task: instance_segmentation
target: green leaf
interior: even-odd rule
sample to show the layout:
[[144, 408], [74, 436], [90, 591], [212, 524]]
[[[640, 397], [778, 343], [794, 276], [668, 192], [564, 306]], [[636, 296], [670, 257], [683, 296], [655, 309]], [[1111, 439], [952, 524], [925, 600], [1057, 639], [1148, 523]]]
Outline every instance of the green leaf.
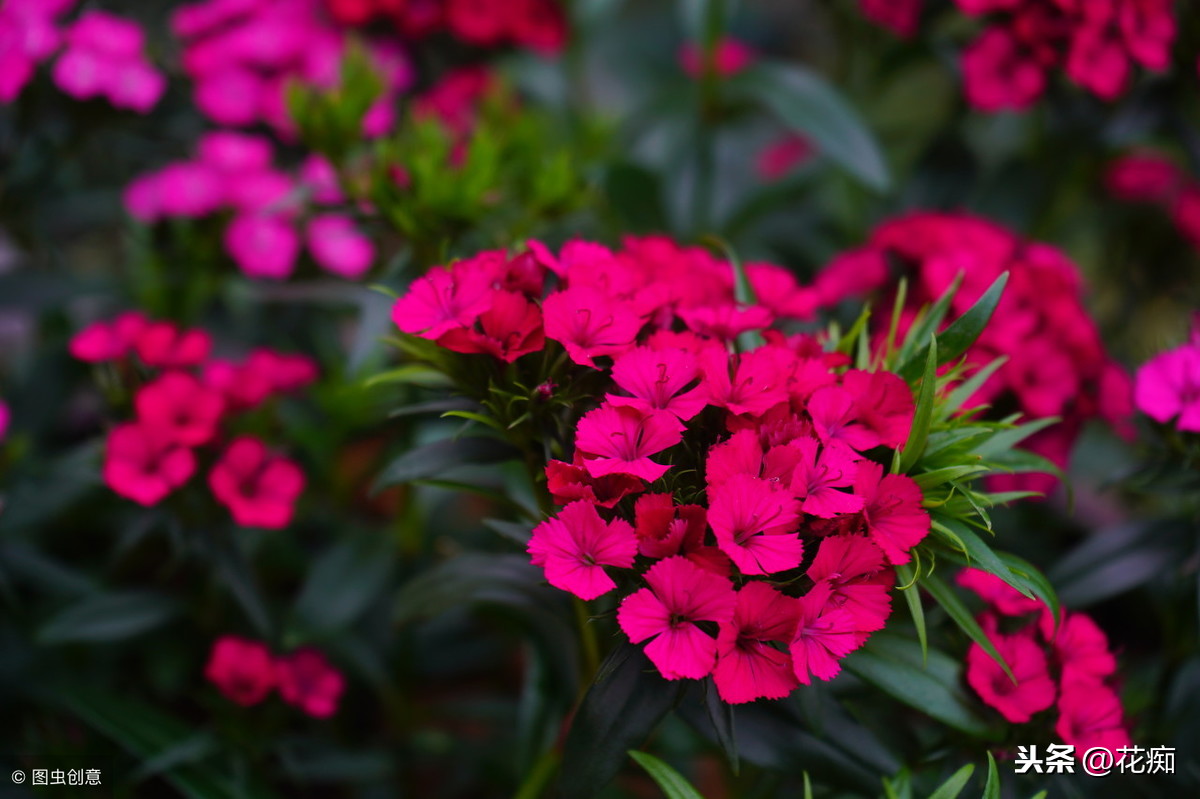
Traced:
[[717, 740], [726, 756], [733, 774], [737, 776], [740, 770], [740, 760], [737, 747], [734, 719], [734, 706], [721, 700], [715, 684], [710, 677], [703, 684], [704, 699], [708, 718], [717, 736]]
[[88, 596], [62, 610], [41, 627], [37, 634], [38, 642], [45, 644], [59, 644], [77, 642], [106, 642], [127, 639], [143, 634], [164, 624], [177, 615], [179, 609], [176, 602], [164, 594], [148, 591], [123, 591]]
[[966, 764], [940, 786], [930, 795], [929, 799], [956, 799], [969, 781], [975, 770], [974, 764]]
[[908, 564], [895, 566], [897, 578], [914, 622], [922, 653], [922, 662], [926, 661], [928, 656], [927, 633], [925, 619], [916, 579], [916, 572], [913, 566]]
[[1000, 777], [995, 759], [990, 750], [987, 754], [988, 760], [988, 771], [982, 799], [1001, 799], [1001, 790]]
[[913, 479], [924, 492], [943, 484], [990, 471], [988, 467], [977, 465], [961, 465], [945, 467], [928, 472], [911, 475]]
[[[937, 362], [939, 366], [951, 362], [963, 354], [978, 338], [990, 320], [999, 302], [1008, 279], [1008, 273], [1004, 272], [988, 289], [975, 304], [937, 336], [938, 345], [940, 352]], [[898, 374], [909, 380], [913, 379], [920, 371], [928, 355], [923, 347], [897, 369]]]
[[898, 354], [899, 363], [907, 363], [912, 357], [915, 349], [937, 333], [949, 311], [950, 306], [963, 281], [964, 273], [960, 271], [949, 286], [931, 307], [921, 309], [917, 319], [907, 334]]
[[591, 799], [617, 774], [628, 751], [641, 745], [675, 703], [682, 689], [679, 681], [664, 680], [639, 647], [623, 640], [602, 663], [573, 720], [565, 742], [559, 784], [559, 795], [573, 799]]
[[372, 487], [374, 493], [390, 486], [439, 476], [459, 467], [495, 463], [515, 458], [520, 453], [508, 443], [496, 438], [484, 437], [444, 439], [407, 451], [387, 465]]
[[332, 632], [350, 625], [379, 597], [387, 586], [395, 561], [394, 540], [382, 531], [372, 531], [364, 534], [356, 534], [328, 548], [312, 566], [294, 606], [296, 616], [313, 632]]
[[947, 613], [956, 624], [996, 662], [1015, 685], [1017, 681], [1008, 665], [996, 649], [990, 638], [986, 635], [969, 610], [949, 586], [940, 577], [931, 574], [921, 579], [921, 585]]
[[373, 376], [364, 381], [364, 387], [371, 388], [383, 385], [413, 385], [428, 388], [447, 388], [452, 387], [453, 383], [447, 375], [435, 369], [420, 364], [408, 364]]
[[923, 452], [928, 439], [934, 407], [935, 398], [938, 345], [937, 336], [930, 335], [930, 343], [926, 349], [925, 370], [922, 379], [909, 436], [901, 453], [899, 467], [900, 473], [906, 473], [915, 465]]
[[1059, 422], [1058, 418], [1051, 417], [1034, 420], [1017, 426], [1011, 429], [1001, 430], [985, 440], [975, 447], [973, 452], [986, 458], [997, 457], [1015, 448], [1018, 444], [1041, 430]]
[[703, 799], [702, 795], [681, 775], [673, 768], [659, 759], [647, 753], [635, 750], [629, 750], [628, 754], [645, 770], [662, 790], [667, 799]]
[[942, 418], [948, 418], [961, 408], [963, 404], [981, 388], [992, 375], [1008, 361], [1008, 356], [999, 356], [979, 370], [969, 378], [964, 381], [949, 394], [940, 409]]
[[659, 176], [647, 168], [628, 162], [621, 162], [610, 166], [605, 175], [604, 188], [610, 208], [620, 221], [621, 229], [634, 233], [661, 233], [670, 229]]
[[868, 186], [878, 191], [888, 191], [891, 182], [886, 162], [877, 141], [861, 117], [836, 89], [815, 72], [797, 65], [762, 62], [743, 71], [728, 82], [730, 92], [757, 103], [774, 113], [791, 129], [802, 134], [815, 143], [817, 149]]
[[1073, 607], [1084, 607], [1115, 596], [1154, 580], [1175, 564], [1186, 559], [1185, 549], [1188, 536], [1183, 530], [1186, 524], [1167, 522], [1153, 523], [1134, 522], [1102, 528], [1056, 563], [1050, 572], [1063, 600]]
[[986, 723], [976, 712], [975, 705], [961, 689], [962, 663], [937, 650], [930, 650], [925, 666], [919, 643], [892, 634], [875, 633], [866, 645], [843, 660], [843, 665], [847, 670], [902, 702], [954, 728], [978, 737], [990, 737], [991, 733]]

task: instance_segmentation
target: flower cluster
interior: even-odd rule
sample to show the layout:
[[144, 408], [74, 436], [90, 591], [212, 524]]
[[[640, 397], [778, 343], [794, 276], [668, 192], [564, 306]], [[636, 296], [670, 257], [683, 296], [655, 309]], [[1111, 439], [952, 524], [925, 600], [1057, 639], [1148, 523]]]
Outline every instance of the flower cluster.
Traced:
[[1054, 731], [1066, 743], [1083, 750], [1101, 746], [1114, 752], [1130, 743], [1120, 699], [1111, 684], [1117, 662], [1109, 647], [1105, 634], [1087, 614], [1063, 611], [1056, 626], [1053, 612], [1041, 601], [1027, 598], [994, 576], [971, 568], [961, 572], [958, 583], [976, 592], [987, 604], [987, 610], [978, 618], [982, 628], [1015, 677], [1015, 683], [978, 643], [973, 644], [967, 655], [967, 681], [984, 702], [1013, 723], [1024, 723], [1053, 706], [1058, 713]]
[[327, 718], [335, 713], [345, 686], [344, 676], [331, 665], [321, 652], [312, 648], [299, 649], [287, 655], [275, 657], [264, 643], [234, 636], [223, 636], [214, 643], [205, 671], [205, 677], [217, 687], [226, 698], [244, 707], [255, 705], [267, 698], [272, 691], [277, 689], [281, 698], [314, 718]]
[[1049, 71], [1061, 67], [1071, 81], [1107, 102], [1115, 99], [1127, 89], [1135, 64], [1153, 70], [1166, 70], [1176, 29], [1171, 0], [1108, 0], [1104, 2], [1069, 2], [1065, 0], [955, 0], [963, 12], [972, 15], [987, 15], [987, 28], [967, 47], [962, 62], [967, 99], [982, 111], [1028, 108], [1045, 92]]
[[[963, 214], [916, 213], [885, 223], [876, 230], [866, 246], [841, 255], [818, 276], [813, 287], [818, 305], [829, 305], [855, 295], [890, 285], [892, 264], [897, 264], [909, 283], [906, 306], [899, 329], [907, 330], [920, 307], [939, 298], [962, 274], [962, 287], [951, 300], [951, 318], [965, 312], [999, 276], [1008, 271], [1010, 279], [992, 320], [966, 355], [969, 364], [979, 369], [1001, 356], [1008, 358], [968, 403], [972, 407], [988, 403], [1002, 416], [1017, 410], [1031, 418], [1061, 417], [1062, 421], [1030, 438], [1026, 447], [1065, 468], [1073, 445], [1085, 422], [1099, 416], [1124, 432], [1133, 407], [1129, 376], [1107, 355], [1097, 329], [1082, 303], [1082, 282], [1077, 268], [1061, 251], [1042, 243], [1028, 242], [987, 220]], [[1042, 491], [1052, 488], [1055, 481], [1048, 477], [1020, 478], [1020, 487]]]
[[[534, 529], [527, 551], [551, 584], [588, 601], [621, 587], [619, 626], [668, 679], [713, 677], [721, 696], [730, 703], [781, 697], [815, 677], [828, 680], [839, 672], [838, 661], [883, 626], [889, 613], [894, 564], [905, 564], [930, 527], [917, 483], [881, 467], [908, 438], [915, 407], [909, 386], [895, 374], [849, 369], [846, 355], [825, 352], [817, 338], [767, 329], [777, 320], [809, 317], [812, 298], [787, 271], [769, 264], [751, 264], [744, 269], [761, 302], [736, 302], [733, 267], [703, 251], [655, 237], [626, 240], [620, 252], [582, 241], [569, 242], [557, 255], [535, 241], [517, 257], [491, 251], [428, 273], [395, 303], [394, 318], [400, 329], [461, 353], [483, 353], [510, 362], [555, 345], [576, 365], [573, 380], [601, 378], [603, 400], [576, 421], [571, 458], [547, 463], [547, 488], [561, 510]], [[759, 345], [736, 352], [733, 342], [760, 335]]]
[[135, 22], [102, 11], [90, 10], [83, 13], [72, 23], [60, 29], [58, 19], [76, 4], [76, 0], [8, 0], [0, 9], [0, 102], [12, 102], [31, 79], [37, 64], [62, 49], [52, 71], [53, 82], [65, 93], [77, 99], [106, 98], [113, 106], [145, 113], [155, 106], [166, 88], [166, 78], [146, 59], [143, 31]]
[[189, 481], [197, 470], [197, 451], [205, 447], [221, 450], [207, 478], [211, 491], [239, 525], [277, 530], [290, 524], [296, 502], [304, 486], [304, 474], [294, 462], [270, 451], [264, 442], [251, 436], [222, 436], [222, 424], [280, 394], [298, 390], [316, 380], [316, 365], [307, 357], [257, 348], [241, 362], [210, 357], [212, 342], [205, 330], [180, 328], [169, 321], [153, 321], [136, 312], [126, 312], [110, 322], [97, 322], [78, 332], [69, 345], [73, 357], [89, 363], [111, 363], [151, 375], [133, 395], [134, 420], [116, 426], [108, 435], [103, 472], [105, 482], [115, 493], [146, 506], [155, 505]]
[[140, 176], [127, 187], [124, 198], [127, 209], [138, 220], [148, 224], [164, 218], [198, 218], [221, 212], [231, 213], [223, 238], [227, 252], [247, 276], [282, 280], [293, 273], [302, 243], [298, 225], [305, 216], [305, 237], [312, 259], [327, 272], [351, 279], [361, 277], [373, 264], [375, 252], [372, 242], [358, 230], [351, 218], [327, 209], [345, 202], [332, 166], [319, 155], [309, 155], [294, 176], [274, 167], [274, 147], [268, 138], [231, 131], [213, 131], [201, 137], [196, 158], [174, 162], [154, 172]]
[[706, 55], [700, 45], [694, 42], [688, 42], [681, 46], [678, 55], [678, 60], [682, 69], [692, 78], [701, 78], [708, 70], [718, 77], [729, 78], [741, 72], [753, 64], [755, 57], [754, 50], [739, 40], [725, 36], [716, 42], [711, 54], [711, 63], [706, 63]]
[[567, 35], [566, 20], [558, 0], [324, 0], [329, 12], [337, 20], [347, 25], [361, 25], [377, 18], [389, 18], [406, 37], [419, 38], [444, 30], [461, 41], [472, 46], [489, 47], [510, 43], [550, 55], [562, 51]]
[[[195, 83], [194, 99], [199, 111], [219, 125], [238, 127], [264, 122], [283, 134], [291, 134], [295, 128], [287, 109], [286, 88], [289, 81], [298, 80], [318, 88], [333, 89], [340, 83], [340, 66], [348, 48], [349, 36], [327, 16], [320, 0], [205, 0], [178, 8], [172, 18], [172, 29], [183, 42], [183, 67]], [[385, 88], [362, 122], [364, 134], [377, 137], [393, 127], [395, 98], [411, 83], [412, 73], [406, 56], [393, 42], [372, 41], [369, 48], [373, 64]]]
[[1105, 177], [1109, 193], [1116, 198], [1127, 202], [1151, 204], [1163, 208], [1170, 216], [1178, 230], [1196, 250], [1200, 251], [1200, 181], [1192, 179], [1170, 158], [1154, 152], [1146, 151], [1126, 154], [1111, 163]]
[[862, 14], [874, 24], [887, 28], [900, 37], [909, 38], [917, 32], [921, 10], [922, 0], [858, 0]]
[[1177, 430], [1191, 432], [1200, 432], [1200, 322], [1194, 328], [1190, 341], [1181, 346], [1157, 355], [1138, 370], [1135, 381], [1135, 402], [1138, 409], [1160, 423], [1173, 422]]

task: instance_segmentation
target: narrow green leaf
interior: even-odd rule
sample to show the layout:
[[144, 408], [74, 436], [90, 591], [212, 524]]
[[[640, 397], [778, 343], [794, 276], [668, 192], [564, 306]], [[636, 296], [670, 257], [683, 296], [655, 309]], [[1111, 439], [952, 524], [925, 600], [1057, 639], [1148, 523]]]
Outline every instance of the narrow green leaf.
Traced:
[[969, 781], [975, 770], [974, 764], [966, 764], [940, 786], [930, 795], [929, 799], [956, 799]]
[[295, 603], [295, 613], [310, 630], [335, 632], [353, 623], [381, 596], [389, 581], [395, 561], [394, 540], [389, 536], [373, 531], [371, 533], [354, 535], [328, 548], [314, 563]]
[[[938, 360], [938, 365], [949, 363], [963, 354], [978, 338], [990, 320], [999, 302], [1008, 279], [1008, 273], [1004, 272], [973, 306], [938, 335], [938, 342], [941, 350]], [[913, 354], [908, 361], [901, 364], [897, 371], [903, 377], [910, 380], [919, 374], [926, 357], [924, 348]]]
[[769, 109], [788, 127], [804, 135], [815, 143], [818, 150], [865, 184], [878, 191], [888, 191], [891, 181], [887, 165], [877, 141], [859, 114], [843, 97], [840, 92], [815, 72], [797, 65], [761, 62], [729, 80], [727, 87], [731, 94]]
[[503, 426], [496, 419], [477, 412], [461, 410], [450, 410], [441, 414], [439, 418], [447, 418], [454, 417], [476, 422], [492, 428], [496, 430], [502, 430]]
[[42, 626], [37, 635], [38, 642], [48, 645], [81, 642], [107, 642], [128, 639], [148, 632], [164, 624], [177, 615], [179, 607], [173, 599], [161, 593], [148, 591], [123, 591], [87, 596], [61, 611]]
[[987, 467], [978, 465], [960, 465], [940, 468], [932, 471], [912, 475], [913, 479], [923, 491], [945, 484], [945, 483], [990, 471]]
[[922, 662], [927, 661], [928, 656], [927, 633], [925, 619], [916, 578], [916, 570], [912, 565], [904, 564], [895, 567], [897, 578], [914, 622], [922, 652]]
[[703, 799], [702, 795], [681, 775], [673, 768], [659, 759], [647, 753], [629, 749], [628, 754], [645, 770], [662, 790], [667, 799]]
[[453, 384], [449, 377], [441, 372], [426, 366], [415, 364], [409, 364], [373, 376], [365, 380], [363, 384], [365, 388], [372, 388], [382, 385], [414, 385], [429, 388], [451, 388]]
[[952, 588], [939, 577], [935, 575], [929, 575], [921, 580], [921, 585], [947, 613], [963, 632], [976, 643], [996, 662], [1015, 685], [1016, 679], [1009, 666], [996, 649], [993, 643], [979, 625], [969, 610], [954, 592]]
[[923, 452], [928, 438], [934, 407], [935, 397], [938, 345], [936, 336], [931, 335], [930, 343], [926, 352], [926, 365], [919, 392], [910, 433], [901, 454], [899, 468], [901, 473], [907, 473], [918, 460]]
[[804, 799], [813, 799], [813, 791], [810, 777], [806, 769], [803, 773], [803, 783]]
[[387, 465], [371, 489], [374, 493], [390, 486], [440, 476], [459, 467], [495, 463], [511, 459], [519, 454], [515, 448], [500, 439], [488, 437], [470, 437], [444, 439], [407, 451]]
[[953, 390], [947, 397], [941, 408], [942, 418], [948, 418], [961, 408], [963, 404], [981, 388], [992, 375], [1008, 361], [1008, 356], [999, 356], [983, 367]]
[[710, 677], [703, 683], [705, 707], [708, 718], [734, 775], [738, 775], [740, 771], [740, 760], [737, 746], [734, 716], [734, 706], [721, 700], [717, 688]]
[[902, 344], [899, 355], [901, 365], [911, 360], [914, 352], [933, 336], [937, 334], [948, 312], [954, 297], [962, 285], [964, 273], [959, 271], [949, 286], [932, 305], [921, 310]]
[[1001, 799], [1001, 790], [1000, 777], [995, 759], [990, 750], [987, 754], [988, 760], [988, 772], [982, 799]]

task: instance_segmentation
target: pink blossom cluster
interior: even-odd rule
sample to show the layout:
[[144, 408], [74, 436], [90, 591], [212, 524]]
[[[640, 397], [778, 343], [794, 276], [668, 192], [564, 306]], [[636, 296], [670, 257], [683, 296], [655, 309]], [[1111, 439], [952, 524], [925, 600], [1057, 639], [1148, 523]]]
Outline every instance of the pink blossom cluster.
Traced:
[[[736, 302], [732, 266], [699, 248], [682, 247], [663, 237], [628, 238], [620, 251], [573, 240], [555, 254], [536, 241], [515, 257], [493, 250], [418, 278], [393, 309], [398, 328], [460, 353], [483, 353], [510, 362], [552, 346], [563, 350], [582, 377], [598, 371], [611, 380], [601, 402], [578, 420], [570, 461], [551, 460], [546, 467], [548, 490], [561, 510], [534, 529], [527, 551], [551, 584], [588, 601], [623, 587], [617, 622], [667, 679], [699, 679], [712, 675], [722, 698], [731, 703], [781, 697], [815, 677], [827, 680], [839, 673], [839, 661], [885, 624], [896, 564], [903, 564], [930, 528], [921, 490], [910, 477], [887, 472], [872, 456], [888, 460], [909, 435], [914, 409], [910, 388], [896, 374], [848, 369], [848, 357], [824, 351], [816, 338], [768, 329], [778, 320], [810, 317], [813, 297], [785, 269], [769, 264], [748, 264], [745, 273], [761, 301], [750, 304]], [[734, 353], [732, 343], [749, 332], [763, 335], [761, 346]]]
[[69, 344], [73, 357], [92, 364], [111, 363], [128, 374], [135, 365], [150, 377], [135, 390], [133, 400], [134, 418], [113, 428], [107, 438], [103, 475], [110, 490], [142, 505], [154, 506], [188, 482], [197, 471], [198, 454], [208, 448], [215, 456], [207, 479], [211, 492], [240, 526], [280, 529], [289, 525], [306, 479], [296, 463], [270, 450], [265, 442], [252, 436], [223, 434], [222, 425], [278, 395], [299, 390], [317, 379], [316, 365], [307, 357], [257, 348], [241, 361], [211, 357], [212, 341], [208, 333], [199, 328], [185, 329], [167, 321], [154, 321], [137, 312], [125, 312], [109, 322], [95, 322], [77, 333]]
[[76, 0], [8, 0], [0, 8], [0, 102], [13, 102], [32, 78], [37, 64], [60, 52], [52, 71], [52, 78], [61, 91], [77, 99], [105, 98], [114, 106], [145, 113], [155, 106], [166, 88], [166, 77], [146, 59], [143, 31], [137, 23], [103, 11], [87, 10], [65, 27], [59, 28], [59, 18], [76, 4]]
[[245, 274], [254, 278], [285, 279], [294, 272], [303, 238], [314, 261], [327, 272], [351, 279], [361, 277], [374, 263], [375, 247], [348, 216], [329, 209], [345, 202], [333, 167], [319, 155], [310, 155], [294, 175], [274, 167], [274, 146], [268, 138], [231, 131], [212, 131], [201, 137], [195, 158], [173, 163], [136, 179], [125, 189], [124, 202], [131, 215], [143, 223], [152, 223], [165, 218], [198, 218], [220, 213], [228, 215], [223, 242], [228, 253]]
[[283, 701], [316, 718], [327, 718], [335, 713], [345, 686], [344, 677], [318, 649], [303, 648], [286, 655], [275, 657], [264, 643], [235, 636], [223, 636], [214, 643], [205, 671], [205, 677], [216, 686], [227, 699], [246, 708], [262, 702], [276, 689]]
[[706, 64], [705, 54], [701, 46], [694, 42], [687, 42], [679, 49], [678, 60], [681, 67], [690, 77], [699, 79], [710, 69], [715, 76], [725, 78], [732, 77], [752, 65], [755, 59], [755, 52], [747, 45], [733, 37], [723, 36], [716, 42], [711, 55], [711, 64]]
[[[293, 79], [323, 89], [335, 89], [340, 81], [340, 69], [350, 41], [346, 33], [328, 16], [321, 0], [205, 0], [178, 8], [172, 18], [172, 28], [183, 43], [183, 67], [195, 84], [195, 104], [206, 117], [223, 126], [240, 127], [264, 122], [285, 136], [295, 131], [286, 104], [286, 86]], [[412, 72], [405, 54], [392, 42], [372, 41], [368, 49], [385, 89], [363, 121], [365, 136], [378, 136], [393, 128], [395, 99], [412, 81]]]
[[11, 419], [11, 414], [8, 405], [2, 400], [0, 400], [0, 444], [4, 441], [7, 435]]
[[[1026, 241], [992, 222], [966, 214], [914, 213], [878, 226], [865, 246], [842, 254], [819, 274], [814, 284], [818, 304], [827, 306], [892, 284], [891, 263], [910, 281], [900, 331], [907, 331], [919, 308], [940, 298], [961, 272], [964, 281], [952, 301], [947, 323], [968, 310], [1005, 271], [1011, 275], [995, 314], [967, 355], [968, 363], [979, 369], [1001, 356], [1008, 358], [967, 404], [972, 407], [988, 403], [1002, 416], [1018, 410], [1028, 418], [1060, 417], [1062, 421], [1032, 436], [1024, 446], [1065, 469], [1074, 443], [1087, 420], [1099, 417], [1128, 435], [1128, 419], [1132, 412], [1132, 385], [1127, 373], [1107, 355], [1098, 330], [1083, 304], [1081, 276], [1076, 266], [1060, 251], [1048, 245]], [[1056, 482], [1049, 475], [993, 478], [1023, 489], [1049, 491]]]
[[1103, 100], [1113, 101], [1127, 90], [1136, 64], [1156, 72], [1167, 69], [1177, 28], [1172, 0], [955, 0], [962, 11], [972, 16], [987, 15], [987, 27], [966, 49], [962, 61], [967, 100], [979, 110], [1024, 109], [1033, 104], [1045, 91], [1050, 71], [1061, 68], [1071, 81]]
[[1196, 250], [1200, 251], [1200, 181], [1193, 179], [1169, 157], [1149, 150], [1125, 154], [1111, 163], [1105, 177], [1109, 193], [1116, 198], [1130, 203], [1144, 203], [1159, 206], [1170, 216], [1178, 230]]
[[862, 14], [875, 24], [887, 28], [898, 36], [905, 38], [912, 37], [917, 32], [923, 0], [858, 0]]
[[324, 0], [329, 12], [337, 20], [347, 25], [362, 25], [378, 18], [390, 19], [403, 35], [412, 38], [421, 38], [444, 30], [466, 44], [479, 47], [491, 47], [509, 43], [550, 55], [560, 52], [564, 46], [568, 33], [565, 16], [559, 0]]
[[1013, 723], [1027, 723], [1037, 714], [1054, 707], [1057, 713], [1055, 731], [1062, 741], [1082, 751], [1101, 746], [1113, 752], [1131, 744], [1119, 695], [1112, 685], [1117, 665], [1104, 633], [1087, 614], [1063, 611], [1056, 627], [1054, 615], [1043, 602], [1025, 597], [992, 574], [968, 568], [959, 575], [959, 583], [977, 593], [988, 605], [978, 619], [981, 627], [1012, 672], [1015, 683], [978, 643], [972, 644], [967, 656], [967, 681], [984, 702]]
[[1198, 318], [1189, 341], [1183, 345], [1155, 356], [1138, 370], [1135, 381], [1135, 402], [1138, 409], [1156, 421], [1164, 424], [1172, 422], [1177, 430], [1189, 432], [1200, 432], [1200, 318]]

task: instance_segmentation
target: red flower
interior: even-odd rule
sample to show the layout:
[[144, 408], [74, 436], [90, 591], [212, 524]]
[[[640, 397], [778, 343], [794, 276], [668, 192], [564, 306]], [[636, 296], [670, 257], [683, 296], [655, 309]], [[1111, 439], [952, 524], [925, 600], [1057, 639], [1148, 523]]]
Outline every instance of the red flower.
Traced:
[[284, 701], [299, 708], [304, 712], [316, 718], [327, 718], [335, 713], [346, 683], [341, 673], [331, 665], [320, 651], [306, 647], [278, 659], [275, 664], [276, 675], [280, 694]]
[[1054, 729], [1064, 742], [1073, 745], [1081, 752], [1094, 747], [1107, 748], [1120, 760], [1117, 749], [1130, 746], [1131, 740], [1125, 725], [1123, 708], [1119, 696], [1110, 688], [1101, 683], [1086, 681], [1064, 683], [1058, 704], [1059, 716]]
[[555, 0], [512, 0], [509, 7], [511, 36], [519, 44], [547, 55], [552, 55], [561, 51], [565, 45], [568, 32], [565, 18], [561, 8]]
[[642, 480], [632, 475], [617, 473], [594, 478], [583, 468], [581, 455], [577, 452], [574, 465], [556, 460], [549, 461], [546, 466], [547, 488], [556, 503], [562, 506], [577, 499], [611, 508], [625, 496], [643, 491], [646, 486]]
[[251, 706], [263, 700], [276, 685], [276, 674], [274, 661], [269, 650], [263, 643], [232, 636], [224, 636], [214, 643], [205, 672], [205, 677], [216, 686], [226, 698], [242, 706]]
[[760, 698], [778, 699], [787, 696], [798, 684], [790, 653], [775, 647], [771, 643], [791, 643], [799, 614], [799, 601], [759, 582], [750, 582], [738, 592], [733, 620], [720, 626], [717, 645], [718, 659], [713, 678], [722, 699], [730, 703], [745, 703]]
[[863, 14], [874, 23], [887, 28], [899, 36], [906, 38], [913, 36], [917, 30], [922, 0], [860, 0], [860, 6]]
[[673, 414], [662, 411], [645, 412], [631, 407], [610, 406], [606, 404], [584, 415], [578, 424], [576, 434], [576, 449], [586, 457], [582, 464], [585, 470], [595, 478], [617, 473], [634, 475], [648, 481], [657, 480], [671, 467], [652, 461], [649, 457], [680, 443], [684, 426]]
[[506, 33], [508, 16], [513, 11], [508, 0], [446, 0], [446, 15], [449, 28], [456, 36], [469, 43], [484, 46], [497, 44]]
[[[1011, 723], [1026, 723], [1036, 713], [1046, 709], [1054, 703], [1056, 690], [1054, 681], [1050, 675], [1046, 658], [1041, 648], [1028, 633], [1002, 635], [992, 632], [988, 636], [1016, 679], [1015, 684], [998, 664], [977, 644], [973, 643], [967, 655], [967, 681], [986, 704], [1000, 712]], [[985, 630], [995, 626], [985, 624]]]
[[103, 476], [107, 485], [116, 493], [146, 506], [154, 505], [188, 480], [195, 471], [195, 460], [192, 450], [182, 446], [165, 432], [137, 423], [128, 423], [112, 430], [107, 439]]
[[221, 394], [208, 388], [192, 375], [184, 372], [172, 371], [141, 387], [135, 398], [135, 406], [140, 422], [146, 426], [158, 430], [175, 442], [188, 446], [197, 446], [207, 443], [215, 434], [225, 406]]
[[275, 529], [286, 527], [291, 522], [295, 503], [304, 486], [304, 474], [292, 461], [270, 453], [262, 442], [253, 438], [241, 437], [231, 443], [209, 475], [209, 484], [216, 498], [229, 509], [236, 522], [241, 526]]
[[530, 301], [522, 294], [509, 291], [497, 291], [492, 294], [491, 307], [478, 317], [477, 327], [464, 327], [451, 329], [436, 340], [438, 344], [452, 351], [464, 353], [486, 353], [510, 363], [523, 355], [541, 350], [545, 343], [545, 335], [542, 323], [542, 313], [536, 304]]
[[930, 523], [928, 513], [921, 508], [923, 495], [918, 485], [908, 476], [892, 474], [883, 475], [883, 467], [871, 461], [861, 461], [855, 483], [855, 492], [862, 496], [865, 504], [863, 514], [869, 536], [883, 551], [890, 563], [899, 565], [910, 561], [908, 552], [928, 534]]

